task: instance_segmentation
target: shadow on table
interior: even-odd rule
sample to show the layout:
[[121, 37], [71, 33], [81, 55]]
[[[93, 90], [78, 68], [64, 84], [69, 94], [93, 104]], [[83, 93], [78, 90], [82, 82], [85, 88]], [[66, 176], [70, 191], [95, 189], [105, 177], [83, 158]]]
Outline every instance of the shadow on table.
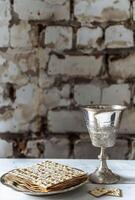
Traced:
[[[48, 196], [44, 196], [40, 197], [38, 195], [38, 199], [53, 200], [73, 200], [71, 199], [86, 200], [88, 195], [89, 198], [88, 190], [90, 189], [89, 186], [90, 185], [85, 185], [81, 187], [72, 191], [66, 192], [61, 194], [57, 194]], [[37, 199], [37, 197], [31, 196], [33, 200]]]
[[120, 181], [117, 183], [122, 184], [126, 184], [124, 183], [129, 184], [135, 184], [135, 177], [130, 177], [132, 176], [128, 177], [124, 176], [126, 177], [122, 176], [121, 176]]

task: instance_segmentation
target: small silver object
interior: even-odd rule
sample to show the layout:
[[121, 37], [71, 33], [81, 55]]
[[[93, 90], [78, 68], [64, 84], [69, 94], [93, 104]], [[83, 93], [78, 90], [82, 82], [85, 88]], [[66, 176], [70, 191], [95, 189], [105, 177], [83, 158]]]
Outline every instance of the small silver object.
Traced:
[[113, 106], [107, 105], [92, 105], [90, 106], [82, 107], [83, 113], [84, 111], [84, 116], [87, 128], [93, 145], [101, 148], [101, 152], [99, 156], [98, 157], [100, 161], [100, 165], [96, 170], [95, 172], [90, 175], [90, 181], [94, 182], [95, 183], [106, 184], [110, 184], [118, 182], [121, 178], [117, 175], [116, 175], [108, 168], [106, 160], [107, 159], [107, 155], [105, 150], [107, 147], [111, 147], [115, 145], [116, 139], [116, 134], [120, 123], [121, 115], [123, 110], [126, 109], [126, 106], [116, 105], [111, 105]]

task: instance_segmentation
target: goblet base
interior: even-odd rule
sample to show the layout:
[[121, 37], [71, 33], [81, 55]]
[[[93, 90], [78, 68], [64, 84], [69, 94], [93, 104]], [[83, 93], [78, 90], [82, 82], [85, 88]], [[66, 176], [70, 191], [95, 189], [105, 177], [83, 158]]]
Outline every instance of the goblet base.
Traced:
[[119, 176], [115, 174], [109, 169], [105, 170], [104, 172], [99, 170], [98, 168], [94, 173], [90, 174], [89, 178], [91, 182], [99, 184], [111, 184], [116, 183], [120, 180], [120, 176]]

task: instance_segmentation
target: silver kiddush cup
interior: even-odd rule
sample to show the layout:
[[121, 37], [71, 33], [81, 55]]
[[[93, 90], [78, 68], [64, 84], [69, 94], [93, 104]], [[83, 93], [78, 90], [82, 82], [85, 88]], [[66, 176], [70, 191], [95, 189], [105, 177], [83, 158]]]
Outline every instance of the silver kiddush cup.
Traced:
[[93, 146], [99, 147], [101, 148], [101, 152], [98, 158], [99, 158], [100, 162], [100, 166], [90, 175], [90, 181], [95, 183], [106, 184], [110, 184], [118, 182], [121, 178], [117, 175], [116, 175], [108, 168], [106, 160], [107, 159], [107, 155], [105, 150], [107, 147], [111, 147], [115, 145], [116, 139], [116, 134], [120, 123], [121, 115], [123, 110], [126, 109], [126, 106], [116, 105], [111, 105], [113, 106], [107, 105], [91, 105], [82, 108], [83, 112], [84, 112], [84, 116], [87, 128], [92, 142]]

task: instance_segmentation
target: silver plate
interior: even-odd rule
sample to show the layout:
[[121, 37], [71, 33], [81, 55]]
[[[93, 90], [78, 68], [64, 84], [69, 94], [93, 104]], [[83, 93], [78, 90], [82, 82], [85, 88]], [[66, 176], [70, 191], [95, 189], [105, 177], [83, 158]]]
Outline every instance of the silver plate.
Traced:
[[43, 196], [52, 195], [64, 193], [70, 191], [71, 191], [80, 187], [86, 184], [87, 182], [88, 184], [88, 179], [81, 183], [77, 185], [61, 190], [57, 191], [46, 192], [42, 192], [38, 193], [39, 192], [33, 192], [28, 190], [24, 190], [24, 189], [17, 186], [18, 185], [13, 185], [12, 183], [12, 185], [5, 182], [4, 177], [7, 173], [5, 174], [0, 178], [0, 182], [5, 185], [15, 190], [15, 191], [22, 192], [28, 195], [37, 196]]

